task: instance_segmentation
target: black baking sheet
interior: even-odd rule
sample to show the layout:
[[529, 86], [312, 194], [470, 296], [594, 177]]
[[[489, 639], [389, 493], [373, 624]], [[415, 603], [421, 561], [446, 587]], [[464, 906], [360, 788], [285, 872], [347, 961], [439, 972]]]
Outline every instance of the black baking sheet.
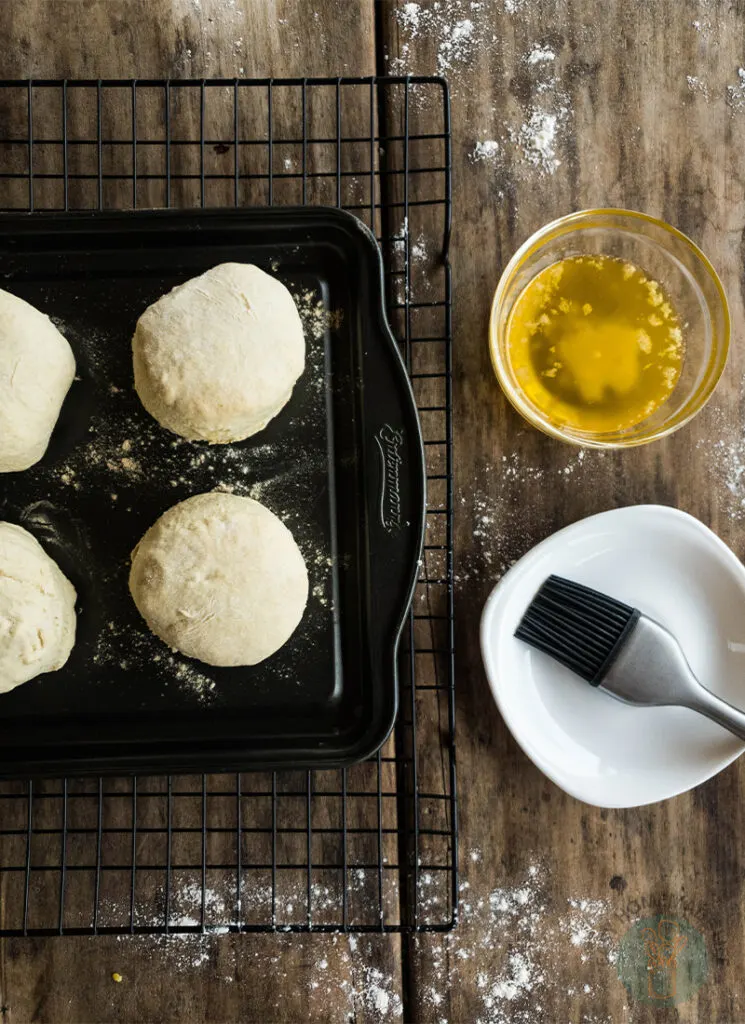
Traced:
[[[371, 233], [353, 216], [332, 208], [69, 214], [7, 216], [0, 220], [0, 285], [52, 316], [75, 350], [78, 372], [44, 461], [25, 473], [0, 475], [0, 517], [29, 528], [60, 565], [78, 590], [78, 639], [66, 667], [0, 696], [0, 775], [238, 769], [287, 765], [330, 766], [351, 763], [376, 751], [394, 724], [397, 699], [396, 656], [399, 634], [414, 584], [424, 527], [424, 468], [422, 443], [411, 389], [383, 312], [381, 256]], [[253, 262], [280, 278], [294, 294], [305, 326], [308, 365], [287, 406], [262, 432], [242, 443], [216, 446], [185, 441], [159, 427], [142, 407], [132, 387], [131, 336], [143, 308], [175, 285], [224, 261]], [[171, 505], [191, 495], [217, 488], [255, 497], [284, 519], [305, 555], [310, 577], [309, 605], [297, 632], [277, 654], [252, 668], [214, 668], [171, 651], [149, 632], [130, 599], [127, 584], [130, 552], [147, 528]]]

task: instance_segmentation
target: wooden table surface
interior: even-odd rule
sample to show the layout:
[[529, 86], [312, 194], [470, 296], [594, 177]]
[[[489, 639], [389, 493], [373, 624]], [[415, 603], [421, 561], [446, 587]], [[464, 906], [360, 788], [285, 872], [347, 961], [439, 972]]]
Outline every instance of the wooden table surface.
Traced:
[[[539, 773], [516, 746], [490, 700], [480, 660], [477, 633], [481, 603], [509, 563], [557, 528], [603, 509], [643, 502], [672, 504], [701, 518], [740, 555], [745, 548], [745, 408], [742, 385], [745, 102], [745, 7], [722, 0], [421, 0], [417, 3], [326, 0], [0, 0], [1, 77], [157, 77], [365, 75], [385, 71], [446, 74], [452, 87], [454, 180], [454, 298], [457, 533], [457, 710], [462, 889], [461, 923], [452, 935], [415, 938], [265, 935], [184, 940], [181, 946], [146, 938], [4, 940], [0, 945], [0, 1001], [4, 1024], [122, 1021], [422, 1021], [479, 1024], [642, 1021], [745, 1022], [741, 977], [745, 959], [743, 767], [740, 761], [692, 792], [652, 807], [617, 812], [594, 809], [567, 797]], [[589, 206], [623, 206], [661, 216], [692, 236], [707, 251], [723, 278], [733, 317], [733, 353], [714, 400], [695, 423], [663, 442], [624, 453], [584, 457], [526, 427], [506, 405], [491, 374], [486, 343], [489, 303], [501, 269], [519, 244], [548, 218]], [[706, 947], [708, 978], [695, 995], [675, 1008], [661, 1008], [632, 997], [617, 976], [618, 943], [635, 920], [657, 915], [685, 919], [698, 930]]]

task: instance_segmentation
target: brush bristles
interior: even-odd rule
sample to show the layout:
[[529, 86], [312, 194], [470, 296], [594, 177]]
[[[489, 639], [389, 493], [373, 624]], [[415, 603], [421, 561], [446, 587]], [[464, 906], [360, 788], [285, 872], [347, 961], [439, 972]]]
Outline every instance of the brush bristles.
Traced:
[[613, 661], [623, 641], [636, 623], [640, 613], [635, 609], [606, 595], [572, 581], [552, 575], [543, 584], [529, 606], [516, 631], [515, 636], [549, 655], [594, 685], [599, 685]]

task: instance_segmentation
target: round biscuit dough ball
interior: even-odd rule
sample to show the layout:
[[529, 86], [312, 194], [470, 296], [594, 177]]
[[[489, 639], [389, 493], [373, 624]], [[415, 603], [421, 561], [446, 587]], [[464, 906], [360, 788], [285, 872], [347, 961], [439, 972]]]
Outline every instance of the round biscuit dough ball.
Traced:
[[6, 291], [0, 289], [0, 472], [16, 472], [26, 470], [38, 462], [45, 453], [64, 400], [74, 378], [76, 369], [74, 356], [69, 344], [47, 316], [25, 301]]
[[133, 339], [134, 385], [145, 408], [162, 426], [187, 439], [221, 443], [240, 441], [260, 431], [286, 405], [305, 364], [305, 343], [302, 323], [290, 291], [279, 281], [252, 264], [225, 263], [171, 290], [146, 309], [139, 319]]
[[39, 675], [60, 669], [67, 661], [75, 643], [76, 623], [76, 591], [53, 559], [49, 557], [35, 538], [22, 527], [6, 522], [0, 522], [0, 693], [7, 692]]
[[194, 496], [168, 509], [146, 533], [133, 552], [129, 584], [133, 600], [152, 632], [181, 653], [215, 666], [254, 665], [273, 654], [288, 640], [301, 620], [308, 598], [308, 576], [305, 562], [289, 530], [276, 515], [255, 500], [219, 491]]

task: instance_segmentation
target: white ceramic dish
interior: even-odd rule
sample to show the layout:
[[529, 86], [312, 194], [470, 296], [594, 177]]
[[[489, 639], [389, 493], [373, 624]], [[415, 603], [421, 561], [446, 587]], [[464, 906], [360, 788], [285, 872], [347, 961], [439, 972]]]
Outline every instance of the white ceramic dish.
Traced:
[[529, 552], [503, 577], [486, 602], [481, 623], [482, 653], [492, 693], [500, 711], [517, 742], [536, 765], [561, 788], [578, 799], [602, 807], [633, 807], [665, 799], [686, 791], [715, 775], [745, 750], [745, 744], [699, 714], [684, 708], [637, 708], [625, 705], [588, 684], [554, 661], [514, 638], [515, 628], [538, 587], [549, 574], [556, 573], [595, 588], [636, 607], [665, 626], [678, 638], [697, 677], [712, 691], [739, 707], [745, 707], [745, 568], [723, 542], [698, 520], [671, 507], [648, 505], [618, 509], [592, 516], [554, 534]]

